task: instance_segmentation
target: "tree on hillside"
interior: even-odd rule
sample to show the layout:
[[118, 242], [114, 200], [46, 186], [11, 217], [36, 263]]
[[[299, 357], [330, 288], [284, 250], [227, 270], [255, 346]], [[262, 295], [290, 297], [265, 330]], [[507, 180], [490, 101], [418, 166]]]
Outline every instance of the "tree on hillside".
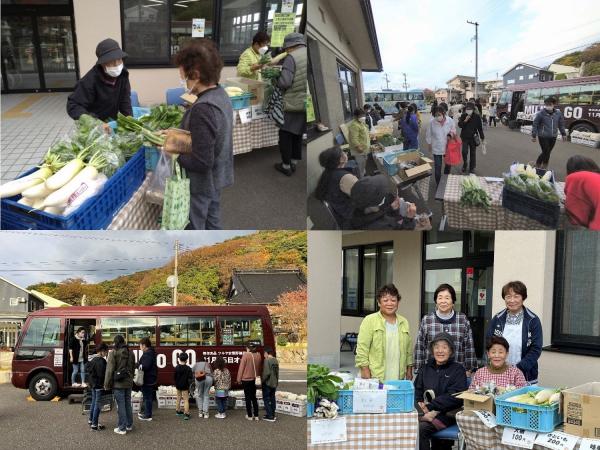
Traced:
[[172, 303], [172, 289], [167, 286], [165, 281], [163, 279], [162, 282], [158, 282], [149, 287], [139, 296], [135, 299], [135, 303], [139, 305], [152, 305], [163, 302]]
[[583, 61], [585, 64], [582, 76], [591, 76], [600, 74], [600, 43], [595, 43], [581, 51], [573, 52], [562, 56], [556, 59], [553, 63], [576, 67], [580, 67]]
[[431, 103], [433, 102], [435, 98], [435, 94], [433, 90], [426, 88], [423, 90], [424, 94], [425, 100], [427, 103]]
[[86, 297], [86, 305], [104, 304], [106, 296], [104, 291], [100, 285], [94, 284], [89, 284], [82, 278], [69, 278], [60, 283], [56, 291], [56, 298], [72, 305], [80, 305], [84, 294]]
[[270, 306], [269, 309], [272, 316], [278, 316], [280, 319], [280, 324], [282, 331], [297, 335], [299, 342], [306, 342], [307, 334], [307, 290], [305, 285], [299, 289], [281, 294], [278, 298], [279, 304], [275, 306]]
[[27, 287], [28, 290], [35, 290], [50, 296], [56, 298], [56, 293], [58, 289], [58, 283], [54, 282], [45, 282], [43, 283], [38, 283]]

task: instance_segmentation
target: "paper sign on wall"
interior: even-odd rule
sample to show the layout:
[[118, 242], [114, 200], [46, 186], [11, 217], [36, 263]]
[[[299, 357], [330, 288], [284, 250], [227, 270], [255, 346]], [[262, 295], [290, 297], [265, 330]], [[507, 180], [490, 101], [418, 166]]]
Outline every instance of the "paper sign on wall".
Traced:
[[386, 412], [387, 396], [387, 390], [367, 390], [361, 391], [353, 390], [353, 413], [378, 413], [382, 414]]
[[246, 124], [252, 121], [252, 111], [250, 108], [246, 108], [238, 111], [240, 119], [242, 124]]
[[281, 13], [292, 13], [294, 8], [294, 0], [282, 0]]
[[339, 417], [335, 419], [313, 420], [310, 421], [311, 431], [311, 444], [313, 445], [338, 442], [343, 442], [347, 441], [347, 426], [345, 417]]
[[274, 13], [273, 24], [273, 29], [271, 39], [271, 47], [281, 47], [283, 44], [285, 36], [290, 33], [294, 32], [295, 26], [295, 13]]
[[63, 363], [63, 349], [61, 348], [55, 348], [54, 351], [54, 366], [57, 367], [62, 367]]
[[192, 37], [200, 37], [200, 38], [204, 37], [205, 33], [205, 18], [193, 18], [192, 21]]
[[536, 436], [535, 432], [527, 430], [523, 430], [506, 427], [503, 431], [502, 440], [502, 444], [510, 445], [521, 448], [532, 449], [533, 447]]
[[577, 436], [566, 434], [562, 432], [550, 432], [552, 433], [538, 434], [538, 435], [535, 441], [535, 445], [540, 445], [553, 450], [570, 450], [574, 449], [579, 439]]
[[485, 289], [478, 289], [478, 306], [485, 306], [487, 302], [487, 290]]

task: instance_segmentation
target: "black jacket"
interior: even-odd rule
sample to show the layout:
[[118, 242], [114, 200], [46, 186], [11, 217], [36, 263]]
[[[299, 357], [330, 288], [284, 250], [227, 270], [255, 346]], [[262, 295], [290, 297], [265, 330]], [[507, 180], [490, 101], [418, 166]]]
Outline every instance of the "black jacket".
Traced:
[[122, 73], [116, 78], [116, 82], [113, 86], [109, 83], [110, 77], [108, 77], [100, 65], [96, 65], [82, 78], [78, 82], [73, 93], [69, 95], [67, 103], [67, 111], [70, 117], [76, 120], [83, 114], [91, 115], [101, 120], [116, 119], [118, 111], [127, 116], [133, 115], [130, 95], [131, 91], [128, 69], [123, 68]]
[[484, 136], [481, 116], [473, 112], [469, 121], [465, 122], [466, 117], [467, 119], [467, 114], [463, 113], [460, 117], [457, 125], [461, 128], [461, 132], [460, 136], [462, 140], [471, 140], [477, 131], [482, 141], [484, 140]]
[[87, 363], [86, 367], [86, 371], [88, 376], [89, 382], [89, 386], [93, 389], [103, 389], [104, 385], [105, 375], [107, 363], [103, 357], [97, 355], [93, 355], [89, 362]]
[[[69, 343], [69, 350], [72, 350], [73, 354], [73, 362], [74, 364], [78, 363], [79, 359], [80, 346], [79, 341], [76, 337], [72, 336]], [[85, 364], [88, 360], [88, 350], [89, 340], [84, 339], [81, 341], [83, 344], [83, 361]]]
[[144, 386], [154, 386], [157, 382], [157, 359], [156, 354], [154, 348], [151, 347], [145, 351], [140, 358], [139, 363], [144, 372]]
[[416, 226], [416, 220], [400, 216], [399, 212], [391, 207], [391, 204], [394, 200], [395, 196], [392, 194], [386, 194], [385, 203], [380, 207], [378, 211], [366, 213], [362, 210], [354, 209], [352, 216], [350, 220], [351, 229], [356, 229], [363, 230], [365, 229], [374, 230], [399, 229], [404, 230], [413, 230]]
[[189, 390], [189, 388], [194, 379], [193, 373], [191, 368], [184, 364], [178, 364], [175, 369], [174, 376], [174, 380], [176, 389], [181, 390]]
[[437, 366], [434, 358], [430, 358], [425, 366], [419, 370], [415, 383], [415, 403], [423, 402], [425, 391], [432, 389], [435, 393], [435, 399], [428, 404], [428, 409], [441, 412], [436, 418], [450, 426], [454, 421], [445, 414], [461, 407], [464, 401], [451, 395], [466, 390], [468, 386], [464, 367], [452, 358], [445, 364], [441, 366]]

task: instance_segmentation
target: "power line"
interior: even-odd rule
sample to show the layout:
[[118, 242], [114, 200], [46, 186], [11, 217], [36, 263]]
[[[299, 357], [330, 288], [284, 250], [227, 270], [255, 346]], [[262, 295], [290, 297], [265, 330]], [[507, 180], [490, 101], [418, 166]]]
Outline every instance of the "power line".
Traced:
[[[102, 241], [127, 243], [153, 244], [158, 245], [172, 245], [172, 242], [149, 240], [120, 239], [96, 236], [74, 235], [59, 233], [34, 232], [26, 231], [2, 230], [2, 233], [29, 236], [50, 237], [61, 238], [78, 239], [98, 241]], [[107, 235], [111, 233], [103, 233]]]
[[128, 258], [102, 259], [80, 260], [71, 260], [69, 261], [65, 260], [43, 261], [6, 261], [0, 262], [0, 265], [28, 264], [80, 264], [91, 263], [95, 264], [100, 263], [125, 262], [142, 261], [150, 261], [170, 259], [170, 256], [162, 256], [158, 257], [150, 257]]

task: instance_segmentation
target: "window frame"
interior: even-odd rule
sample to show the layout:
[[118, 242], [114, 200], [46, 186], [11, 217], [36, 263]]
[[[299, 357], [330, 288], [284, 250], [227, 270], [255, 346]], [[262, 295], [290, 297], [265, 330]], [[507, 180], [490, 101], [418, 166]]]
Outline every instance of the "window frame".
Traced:
[[[220, 50], [221, 27], [223, 0], [212, 0], [213, 4], [214, 18], [212, 39]], [[153, 63], [148, 62], [140, 63], [128, 63], [127, 67], [132, 69], [165, 68], [174, 68], [175, 66], [172, 62], [173, 56], [169, 54], [168, 59], [168, 63], [161, 62]], [[270, 2], [266, 0], [261, 0], [261, 20], [258, 31], [267, 31], [268, 14]], [[127, 52], [125, 39], [124, 12], [124, 2], [127, 0], [119, 0], [120, 27], [121, 35], [121, 42], [123, 50]], [[307, 17], [307, 0], [302, 0], [303, 6], [298, 32], [304, 34], [305, 32]], [[171, 31], [172, 17], [170, 0], [165, 0], [169, 2], [167, 10], [167, 23], [169, 24], [168, 37], [168, 48], [170, 54], [172, 45], [171, 38], [172, 40]], [[239, 61], [239, 55], [237, 58], [229, 57], [223, 58], [224, 66], [229, 67], [235, 67]], [[276, 0], [280, 4], [282, 0]]]
[[[345, 122], [353, 119], [353, 107], [352, 103], [354, 99], [354, 109], [359, 107], [358, 103], [357, 76], [356, 72], [350, 68], [343, 62], [339, 60], [336, 60], [338, 81], [339, 86], [343, 113]], [[348, 91], [350, 106], [350, 111], [346, 111], [344, 91], [344, 86], [345, 84]], [[352, 84], [349, 83], [348, 78], [348, 74], [351, 74], [352, 78]], [[343, 71], [345, 79], [343, 81], [340, 75], [341, 71]]]
[[[380, 256], [384, 247], [390, 247], [394, 250], [394, 241], [385, 241], [383, 242], [370, 243], [362, 245], [356, 245], [346, 246], [342, 248], [342, 264], [344, 264], [344, 255], [346, 250], [358, 250], [358, 270], [359, 274], [358, 278], [357, 297], [357, 309], [353, 310], [345, 309], [344, 292], [342, 287], [341, 316], [363, 317], [374, 312], [375, 311], [365, 311], [364, 302], [364, 255], [365, 249], [375, 247], [376, 251], [376, 264], [375, 279], [378, 284], [381, 273], [381, 269]], [[345, 268], [342, 266], [342, 284], [344, 275]], [[377, 301], [375, 298], [375, 308], [377, 311]], [[380, 286], [376, 286], [376, 291]]]
[[258, 345], [261, 347], [265, 345], [265, 327], [261, 316], [252, 316], [230, 315], [222, 315], [216, 317], [216, 328], [218, 328], [217, 341], [217, 346], [226, 348], [243, 347], [248, 346], [250, 342], [255, 342], [257, 340], [247, 339], [242, 335], [243, 341], [241, 344], [236, 344], [234, 339], [234, 344], [223, 344], [223, 330], [222, 321], [230, 321], [234, 320], [241, 321], [248, 321], [250, 326], [254, 322], [258, 321], [260, 324], [261, 330], [261, 343]]
[[[556, 245], [554, 274], [552, 323], [551, 346], [543, 349], [548, 350], [581, 355], [585, 355], [600, 356], [600, 337], [567, 334], [561, 332], [562, 318], [563, 320], [562, 309], [565, 301], [569, 301], [565, 297], [563, 290], [567, 252], [567, 242], [566, 231], [558, 231], [556, 234]], [[591, 342], [594, 338], [598, 342]]]
[[[34, 317], [30, 322], [20, 344], [20, 348], [55, 348], [61, 345], [61, 339], [63, 324], [62, 319], [58, 317]], [[27, 343], [26, 341], [28, 337], [30, 331], [32, 331], [32, 323], [35, 321], [45, 321], [43, 330], [41, 334], [41, 338], [39, 342]], [[46, 337], [47, 332], [50, 321], [58, 321], [58, 332], [56, 341], [53, 343], [45, 343]]]
[[[167, 348], [182, 347], [206, 347], [213, 348], [217, 346], [220, 338], [217, 323], [218, 325], [218, 317], [211, 315], [159, 315], [156, 317], [157, 337], [157, 345], [162, 347], [163, 346]], [[214, 328], [214, 343], [210, 344], [200, 343], [202, 344], [190, 343], [189, 331], [190, 319], [207, 320], [213, 320], [215, 325]], [[185, 319], [185, 325], [186, 341], [185, 343], [174, 342], [170, 343], [163, 342], [161, 327], [164, 326], [173, 326], [161, 323], [161, 320], [170, 320], [170, 319], [174, 320], [175, 324], [181, 326], [184, 322], [180, 322], [177, 320]], [[202, 337], [202, 331], [201, 333], [201, 339]]]

